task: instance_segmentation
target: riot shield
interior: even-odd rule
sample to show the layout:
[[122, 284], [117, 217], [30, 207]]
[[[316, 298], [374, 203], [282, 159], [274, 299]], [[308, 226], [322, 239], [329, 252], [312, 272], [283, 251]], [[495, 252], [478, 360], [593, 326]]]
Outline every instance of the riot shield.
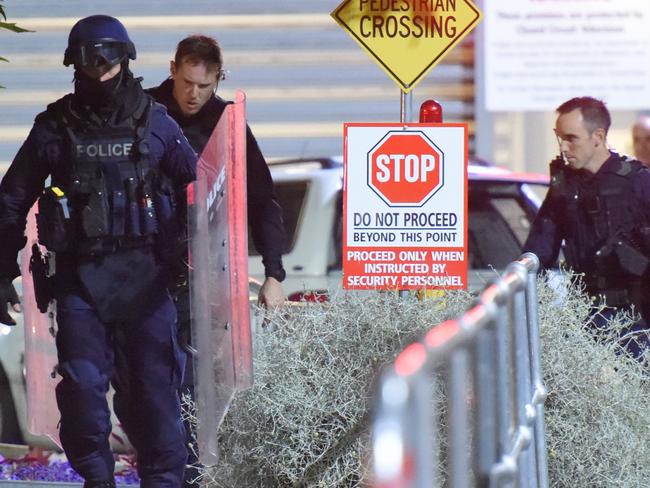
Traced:
[[21, 254], [22, 285], [23, 289], [22, 305], [23, 309], [25, 341], [25, 362], [27, 397], [27, 428], [33, 434], [46, 436], [53, 440], [57, 445], [61, 446], [57, 427], [60, 416], [56, 403], [55, 387], [60, 379], [55, 372], [57, 361], [57, 355], [55, 342], [56, 324], [55, 305], [51, 303], [46, 313], [41, 313], [37, 307], [32, 274], [30, 267], [30, 261], [33, 245], [37, 244], [36, 215], [38, 207], [38, 203], [33, 206], [28, 215], [26, 230], [27, 244]]
[[[58, 427], [60, 415], [56, 402], [55, 388], [61, 378], [55, 371], [58, 360], [55, 339], [57, 329], [56, 314], [56, 301], [51, 302], [46, 313], [41, 313], [37, 305], [31, 262], [32, 248], [35, 244], [44, 255], [47, 250], [38, 244], [36, 221], [39, 206], [37, 201], [28, 214], [26, 229], [27, 243], [21, 254], [22, 287], [23, 293], [22, 300], [25, 342], [25, 360], [27, 403], [27, 428], [32, 434], [46, 436], [61, 448]], [[110, 438], [111, 447], [123, 452], [131, 450], [132, 446], [114, 412], [111, 410], [112, 431]], [[112, 404], [113, 388], [111, 387], [107, 396], [110, 405]]]
[[248, 253], [247, 232], [245, 95], [238, 90], [235, 102], [227, 106], [199, 159], [196, 180], [188, 190], [189, 257], [190, 269], [189, 280], [192, 329], [192, 343], [195, 353], [193, 358], [197, 420], [197, 439], [200, 461], [205, 465], [214, 465], [218, 459], [217, 432], [236, 391], [252, 385], [252, 353], [248, 288]]

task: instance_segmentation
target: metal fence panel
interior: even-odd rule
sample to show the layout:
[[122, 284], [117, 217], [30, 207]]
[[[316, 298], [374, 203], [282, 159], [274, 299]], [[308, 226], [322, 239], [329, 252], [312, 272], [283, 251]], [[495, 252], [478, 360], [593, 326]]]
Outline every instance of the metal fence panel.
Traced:
[[[546, 450], [544, 436], [543, 405], [546, 395], [541, 373], [536, 278], [539, 262], [535, 255], [528, 253], [508, 266], [504, 275], [484, 289], [477, 303], [460, 317], [439, 324], [430, 330], [420, 342], [413, 344], [400, 353], [380, 382], [373, 428], [373, 461], [374, 483], [377, 488], [429, 488], [444, 485], [454, 488], [475, 486], [488, 487], [546, 488], [548, 484]], [[435, 407], [443, 404], [445, 431], [436, 424], [440, 414]]]

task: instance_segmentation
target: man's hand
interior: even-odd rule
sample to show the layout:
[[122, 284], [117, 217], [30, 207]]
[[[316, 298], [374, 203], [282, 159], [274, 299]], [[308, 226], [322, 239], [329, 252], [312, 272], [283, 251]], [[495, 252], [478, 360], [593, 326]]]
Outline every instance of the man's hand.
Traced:
[[258, 294], [258, 303], [269, 309], [277, 308], [283, 304], [285, 299], [283, 289], [281, 283], [274, 278], [268, 276], [265, 280]]
[[10, 304], [15, 312], [21, 312], [20, 303], [15, 289], [13, 286], [11, 281], [7, 279], [0, 279], [0, 323], [8, 325], [15, 325], [16, 323], [14, 319], [8, 313], [7, 305]]

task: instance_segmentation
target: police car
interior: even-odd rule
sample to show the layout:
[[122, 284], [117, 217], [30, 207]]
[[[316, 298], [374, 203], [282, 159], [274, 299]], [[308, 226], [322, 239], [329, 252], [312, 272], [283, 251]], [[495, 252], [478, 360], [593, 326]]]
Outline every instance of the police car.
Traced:
[[[284, 213], [284, 222], [288, 238], [283, 259], [288, 278], [282, 283], [290, 301], [326, 301], [329, 292], [342, 288], [342, 190], [343, 166], [341, 157], [318, 158], [286, 159], [270, 161], [276, 192]], [[520, 254], [522, 245], [548, 186], [548, 177], [544, 175], [516, 173], [475, 161], [468, 166], [469, 215], [468, 244], [470, 271], [468, 276], [470, 289], [478, 289]], [[24, 361], [24, 334], [21, 314], [13, 314], [19, 325], [12, 327], [0, 325], [0, 442], [23, 442], [33, 445], [47, 444], [43, 438], [30, 435], [27, 430]], [[264, 271], [262, 263], [249, 238], [249, 273], [253, 279], [263, 281]], [[112, 437], [113, 448], [118, 451], [128, 449], [118, 425]], [[21, 293], [19, 280], [16, 281], [18, 292]]]
[[[278, 199], [283, 209], [285, 227], [288, 238], [283, 259], [287, 277], [282, 285], [290, 301], [325, 300], [329, 292], [342, 287], [342, 240], [343, 168], [342, 157], [279, 159], [269, 161]], [[470, 289], [478, 290], [497, 272], [519, 256], [533, 219], [548, 188], [549, 178], [545, 175], [526, 173], [515, 173], [474, 159], [468, 166], [468, 213], [468, 242], [469, 264], [468, 282]], [[263, 265], [249, 238], [249, 274], [263, 280]]]

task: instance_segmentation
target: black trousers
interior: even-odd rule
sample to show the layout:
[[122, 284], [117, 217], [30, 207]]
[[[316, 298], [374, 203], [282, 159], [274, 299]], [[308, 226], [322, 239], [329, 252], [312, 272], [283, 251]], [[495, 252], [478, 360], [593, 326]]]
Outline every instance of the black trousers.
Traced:
[[65, 451], [74, 469], [87, 480], [104, 480], [113, 478], [114, 460], [109, 448], [110, 412], [106, 397], [111, 380], [115, 390], [114, 409], [138, 455], [138, 470], [142, 488], [177, 488], [181, 486], [186, 462], [185, 431], [181, 418], [179, 391], [186, 356], [177, 343], [176, 307], [165, 289], [153, 290], [146, 303], [138, 304], [140, 313], [127, 323], [105, 323], [100, 320], [96, 311], [83, 294], [73, 286], [59, 291], [57, 302], [58, 333], [56, 339], [61, 380], [56, 389], [57, 401], [61, 415], [60, 436]]

